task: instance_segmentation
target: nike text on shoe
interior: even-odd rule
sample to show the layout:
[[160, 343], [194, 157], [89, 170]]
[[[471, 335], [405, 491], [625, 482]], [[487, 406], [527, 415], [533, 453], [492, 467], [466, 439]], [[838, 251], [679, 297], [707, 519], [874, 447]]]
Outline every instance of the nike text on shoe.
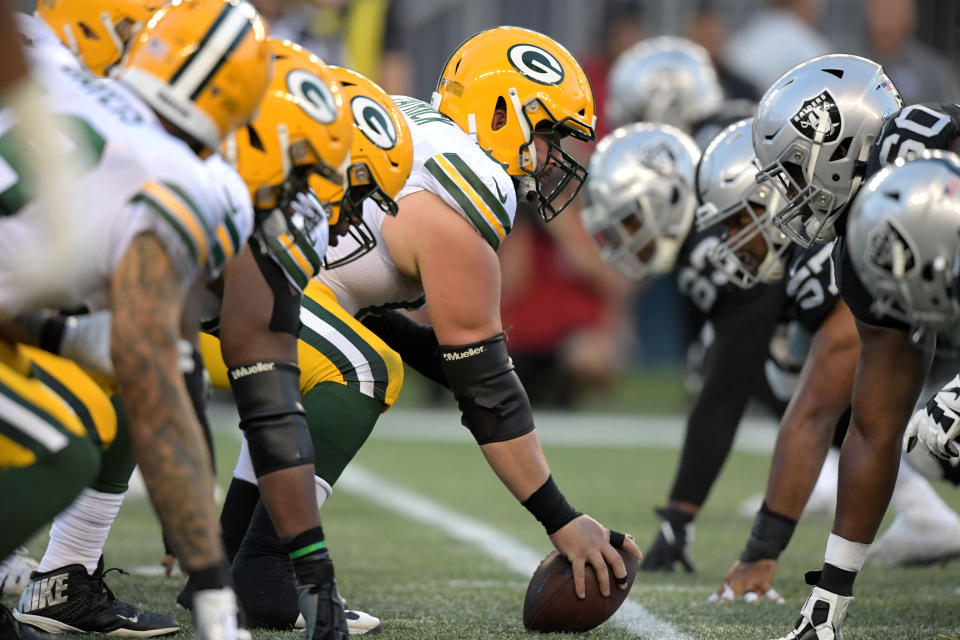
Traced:
[[120, 637], [144, 638], [171, 634], [179, 631], [180, 626], [173, 617], [145, 611], [131, 604], [118, 600], [104, 581], [103, 558], [93, 575], [89, 575], [82, 564], [70, 565], [42, 573], [38, 572], [31, 573], [31, 582], [21, 596], [19, 604], [13, 615], [21, 623], [54, 633], [70, 632], [97, 633]]
[[813, 587], [812, 593], [808, 598], [801, 611], [801, 617], [797, 620], [794, 630], [779, 640], [843, 640], [842, 628], [850, 605], [854, 598], [850, 596], [841, 596], [825, 590], [819, 587]]

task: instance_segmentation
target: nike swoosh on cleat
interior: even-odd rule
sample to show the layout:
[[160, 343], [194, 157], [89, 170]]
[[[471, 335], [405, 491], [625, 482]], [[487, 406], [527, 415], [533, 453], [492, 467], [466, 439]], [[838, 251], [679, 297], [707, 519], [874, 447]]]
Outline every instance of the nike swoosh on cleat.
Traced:
[[136, 615], [132, 617], [128, 617], [121, 614], [115, 614], [116, 616], [117, 617], [128, 621], [134, 624], [138, 623], [139, 619], [139, 615]]

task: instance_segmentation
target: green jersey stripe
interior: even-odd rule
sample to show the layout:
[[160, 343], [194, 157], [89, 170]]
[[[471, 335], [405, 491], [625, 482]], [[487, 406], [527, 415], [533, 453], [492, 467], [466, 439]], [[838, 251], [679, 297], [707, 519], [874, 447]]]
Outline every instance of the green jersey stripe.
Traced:
[[203, 229], [208, 239], [210, 246], [219, 246], [214, 230], [210, 227], [206, 219], [202, 214], [200, 210], [186, 192], [177, 186], [169, 182], [161, 183], [176, 195], [189, 210], [193, 212], [195, 218]]
[[332, 328], [356, 348], [369, 365], [374, 385], [374, 395], [376, 399], [385, 402], [387, 389], [389, 382], [389, 376], [386, 364], [380, 354], [361, 336], [348, 325], [335, 315], [313, 300], [305, 295], [301, 301], [301, 306]]
[[499, 237], [475, 206], [469, 197], [443, 170], [431, 157], [424, 163], [424, 167], [434, 176], [445, 190], [455, 199], [484, 238], [494, 250], [498, 249], [500, 241]]
[[309, 278], [291, 254], [288, 248], [276, 238], [269, 238], [268, 243], [271, 250], [271, 254], [278, 260], [281, 266], [294, 282], [297, 287], [302, 292], [309, 282]]
[[347, 356], [327, 339], [306, 325], [301, 323], [298, 337], [329, 359], [338, 370], [343, 378], [345, 384], [349, 387], [359, 391], [360, 387], [359, 380], [353, 365]]
[[505, 233], [509, 234], [511, 227], [511, 222], [503, 203], [493, 194], [487, 186], [466, 163], [462, 160], [458, 154], [450, 152], [442, 154], [454, 166], [461, 175], [476, 191], [499, 220], [503, 226]]
[[224, 224], [227, 230], [233, 244], [235, 254], [239, 254], [242, 248], [241, 246], [240, 235], [230, 213], [224, 216]]
[[86, 406], [64, 385], [35, 363], [32, 366], [33, 373], [38, 380], [51, 389], [64, 400], [65, 400], [80, 420], [92, 441], [100, 448], [103, 444], [95, 423]]
[[[58, 420], [41, 408], [29, 402], [7, 387], [0, 385], [0, 393], [15, 403], [32, 413], [52, 428], [68, 437], [72, 436]], [[35, 452], [39, 456], [50, 453], [50, 449], [40, 441], [32, 437], [16, 424], [7, 423], [0, 415], [0, 425], [6, 424], [9, 429], [2, 429], [3, 433], [19, 444]]]
[[131, 200], [134, 202], [141, 202], [149, 206], [164, 219], [177, 233], [187, 247], [194, 261], [197, 262], [198, 258], [198, 249], [195, 244], [192, 237], [188, 232], [181, 224], [174, 214], [170, 213], [167, 209], [156, 200], [146, 193], [140, 193]]

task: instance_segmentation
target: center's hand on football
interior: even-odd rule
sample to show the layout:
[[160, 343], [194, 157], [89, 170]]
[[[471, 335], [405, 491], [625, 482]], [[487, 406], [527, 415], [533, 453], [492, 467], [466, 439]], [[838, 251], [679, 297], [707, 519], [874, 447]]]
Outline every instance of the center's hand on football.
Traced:
[[[627, 570], [619, 553], [610, 543], [610, 531], [588, 515], [581, 515], [573, 520], [550, 536], [555, 547], [572, 562], [576, 594], [580, 598], [585, 598], [585, 571], [586, 563], [592, 565], [596, 573], [600, 592], [603, 596], [609, 596], [611, 580], [607, 565], [612, 569], [613, 577], [622, 579], [627, 576]], [[643, 557], [633, 536], [626, 535], [622, 549], [639, 560]], [[621, 589], [625, 589], [627, 584], [618, 585]]]
[[752, 603], [759, 601], [761, 596], [774, 602], [783, 603], [783, 599], [771, 584], [779, 566], [775, 560], [764, 559], [752, 562], [737, 561], [725, 575], [720, 586], [715, 593], [710, 596], [709, 602], [732, 602], [739, 596], [743, 596], [745, 602]]

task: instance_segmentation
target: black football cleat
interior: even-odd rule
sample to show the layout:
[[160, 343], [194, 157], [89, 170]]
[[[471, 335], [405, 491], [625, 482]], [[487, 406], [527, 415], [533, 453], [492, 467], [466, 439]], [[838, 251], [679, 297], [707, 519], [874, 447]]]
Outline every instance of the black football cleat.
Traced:
[[131, 604], [118, 600], [104, 581], [103, 557], [93, 575], [89, 575], [82, 564], [73, 564], [46, 572], [31, 573], [31, 582], [25, 590], [13, 615], [21, 625], [28, 625], [53, 633], [73, 632], [86, 633], [99, 633], [120, 637], [146, 638], [176, 633], [181, 629], [174, 617], [145, 611]]
[[15, 620], [9, 609], [0, 604], [0, 640], [54, 640], [54, 636], [33, 628], [27, 625], [22, 625]]

